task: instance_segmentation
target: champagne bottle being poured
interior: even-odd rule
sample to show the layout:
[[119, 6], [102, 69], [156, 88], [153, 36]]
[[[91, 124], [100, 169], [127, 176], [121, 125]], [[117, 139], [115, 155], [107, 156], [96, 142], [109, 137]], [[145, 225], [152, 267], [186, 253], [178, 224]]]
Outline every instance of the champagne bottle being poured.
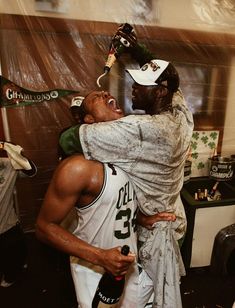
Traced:
[[[109, 52], [104, 68], [104, 73], [98, 77], [97, 81], [97, 85], [100, 87], [101, 87], [100, 83], [100, 79], [106, 75], [110, 70], [112, 66], [116, 60], [118, 58], [125, 48], [125, 47], [129, 47], [130, 43], [123, 37], [119, 35], [115, 35], [112, 39], [109, 50]], [[127, 34], [131, 33], [133, 29], [133, 28], [130, 24], [126, 23], [122, 26], [121, 27], [121, 31]]]

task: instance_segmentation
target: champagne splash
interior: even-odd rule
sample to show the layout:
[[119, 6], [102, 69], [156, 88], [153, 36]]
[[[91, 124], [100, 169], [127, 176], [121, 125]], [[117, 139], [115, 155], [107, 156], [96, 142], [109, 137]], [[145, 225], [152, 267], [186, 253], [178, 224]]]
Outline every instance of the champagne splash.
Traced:
[[98, 77], [97, 82], [98, 87], [101, 87], [100, 83], [100, 79], [105, 76], [108, 72], [107, 71], [103, 73], [103, 74]]

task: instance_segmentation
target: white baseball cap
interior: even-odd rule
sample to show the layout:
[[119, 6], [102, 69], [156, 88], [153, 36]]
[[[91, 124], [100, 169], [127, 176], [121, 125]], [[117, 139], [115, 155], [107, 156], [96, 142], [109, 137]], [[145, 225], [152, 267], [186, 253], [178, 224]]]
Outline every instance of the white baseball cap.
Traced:
[[80, 107], [81, 106], [84, 99], [84, 97], [82, 96], [77, 96], [72, 98], [70, 108], [74, 106]]
[[170, 62], [158, 59], [153, 59], [155, 60], [152, 60], [148, 63], [144, 64], [140, 69], [128, 69], [127, 71], [131, 76], [135, 82], [141, 85], [148, 86], [160, 85], [163, 81], [166, 81], [166, 87], [168, 87], [171, 89], [175, 89], [172, 91], [176, 91], [179, 85], [179, 79], [177, 71], [174, 68], [172, 74], [167, 73], [165, 78], [159, 78], [165, 71], [169, 66], [173, 67], [173, 66]]

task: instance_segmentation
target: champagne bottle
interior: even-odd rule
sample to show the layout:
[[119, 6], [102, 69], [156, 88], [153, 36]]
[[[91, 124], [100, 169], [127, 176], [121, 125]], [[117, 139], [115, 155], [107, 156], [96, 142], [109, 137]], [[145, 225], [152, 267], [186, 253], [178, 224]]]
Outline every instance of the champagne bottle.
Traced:
[[[106, 75], [107, 74], [108, 74], [112, 66], [120, 55], [121, 54], [124, 52], [125, 48], [130, 46], [130, 42], [126, 39], [123, 37], [119, 35], [115, 35], [111, 42], [108, 55], [104, 68], [104, 73], [100, 75], [97, 79], [97, 84], [100, 88], [101, 87], [100, 83], [100, 79]], [[121, 26], [121, 29], [124, 33], [129, 34], [133, 31], [134, 31], [133, 27], [130, 24], [126, 23], [125, 24]]]
[[[111, 274], [107, 272], [105, 272], [101, 278], [92, 302], [92, 308], [107, 308], [116, 307], [117, 304], [120, 299], [121, 296], [125, 285], [125, 276], [114, 276]], [[122, 248], [121, 253], [124, 255], [128, 255], [129, 251], [129, 246], [125, 245]]]
[[[126, 47], [130, 44], [125, 38], [118, 36], [118, 38], [117, 39], [113, 38], [111, 43], [107, 60], [104, 67], [104, 72], [108, 73], [116, 60], [124, 50], [125, 45]], [[122, 26], [122, 31], [127, 34], [129, 34], [133, 31], [133, 27], [130, 24], [126, 23]]]
[[218, 186], [219, 185], [219, 181], [217, 181], [209, 192], [209, 197], [212, 199], [214, 199], [215, 194]]

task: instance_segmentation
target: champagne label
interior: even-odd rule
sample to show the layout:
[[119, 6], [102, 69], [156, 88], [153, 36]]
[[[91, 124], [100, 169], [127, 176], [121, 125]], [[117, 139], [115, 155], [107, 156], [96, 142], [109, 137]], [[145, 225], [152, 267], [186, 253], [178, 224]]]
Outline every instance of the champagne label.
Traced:
[[[108, 305], [117, 303], [119, 301], [120, 297], [113, 298], [109, 297], [106, 297], [105, 294], [104, 296], [100, 290], [98, 293], [98, 297], [99, 296], [101, 301], [106, 304], [108, 304]], [[107, 306], [110, 307], [112, 306]]]
[[116, 58], [114, 54], [112, 53], [110, 53], [108, 57], [107, 62], [106, 61], [105, 66], [109, 67], [110, 68], [111, 68], [113, 64], [116, 60]]

